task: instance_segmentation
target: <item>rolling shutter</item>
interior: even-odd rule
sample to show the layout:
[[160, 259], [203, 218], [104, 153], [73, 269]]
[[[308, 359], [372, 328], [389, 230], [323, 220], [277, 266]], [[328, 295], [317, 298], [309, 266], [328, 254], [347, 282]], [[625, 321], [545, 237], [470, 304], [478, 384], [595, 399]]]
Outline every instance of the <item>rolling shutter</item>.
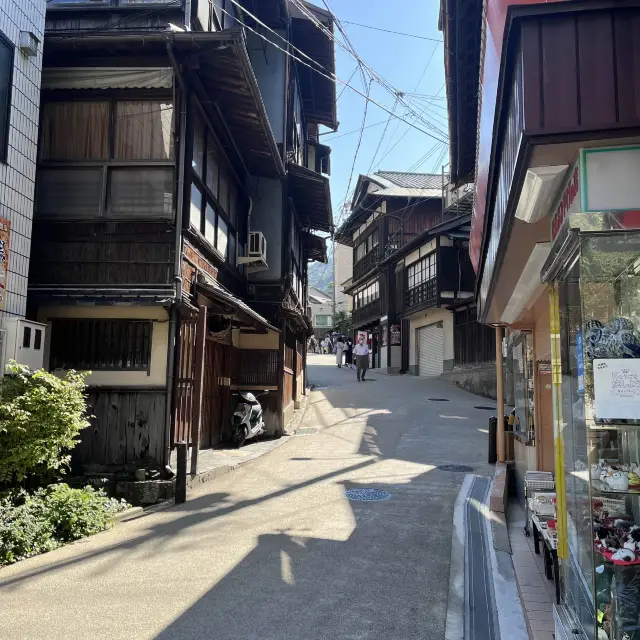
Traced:
[[444, 347], [443, 349], [444, 337], [444, 331], [440, 323], [417, 329], [418, 337], [418, 373], [420, 377], [435, 377], [441, 375], [443, 371]]

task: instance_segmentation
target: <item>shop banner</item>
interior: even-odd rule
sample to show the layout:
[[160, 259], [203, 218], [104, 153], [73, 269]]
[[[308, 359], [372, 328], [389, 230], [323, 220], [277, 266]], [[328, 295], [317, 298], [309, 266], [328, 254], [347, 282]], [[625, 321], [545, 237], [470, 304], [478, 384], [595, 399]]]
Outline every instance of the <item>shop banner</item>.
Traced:
[[392, 324], [390, 329], [391, 339], [391, 346], [401, 346], [401, 328], [400, 324]]
[[9, 247], [10, 231], [10, 221], [4, 218], [0, 218], [0, 309], [5, 309], [6, 305], [7, 289], [6, 291], [8, 272]]

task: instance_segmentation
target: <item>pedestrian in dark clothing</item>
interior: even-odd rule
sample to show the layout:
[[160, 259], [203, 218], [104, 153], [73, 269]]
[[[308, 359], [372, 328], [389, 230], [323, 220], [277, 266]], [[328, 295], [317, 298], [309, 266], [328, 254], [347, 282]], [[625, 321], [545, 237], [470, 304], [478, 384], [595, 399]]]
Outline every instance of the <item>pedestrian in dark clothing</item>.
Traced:
[[353, 343], [349, 338], [346, 343], [345, 352], [345, 364], [348, 368], [352, 368], [353, 362]]

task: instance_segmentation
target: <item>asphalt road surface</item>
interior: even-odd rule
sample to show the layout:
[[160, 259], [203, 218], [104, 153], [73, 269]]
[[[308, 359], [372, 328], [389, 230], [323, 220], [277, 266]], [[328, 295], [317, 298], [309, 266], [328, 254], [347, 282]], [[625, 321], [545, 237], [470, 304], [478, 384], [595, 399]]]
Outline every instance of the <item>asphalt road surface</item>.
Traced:
[[[0, 637], [4, 640], [78, 639], [249, 640], [443, 640], [446, 614], [453, 506], [465, 472], [437, 471], [437, 465], [467, 465], [483, 476], [491, 471], [486, 463], [487, 423], [491, 413], [473, 407], [492, 403], [439, 381], [369, 372], [370, 382], [356, 383], [355, 370], [336, 369], [334, 356], [311, 355], [309, 378], [315, 385], [299, 434], [251, 464], [203, 486], [182, 505], [156, 512], [55, 552], [0, 570]], [[375, 489], [374, 497], [390, 497], [377, 501], [351, 501], [344, 492], [355, 489]]]

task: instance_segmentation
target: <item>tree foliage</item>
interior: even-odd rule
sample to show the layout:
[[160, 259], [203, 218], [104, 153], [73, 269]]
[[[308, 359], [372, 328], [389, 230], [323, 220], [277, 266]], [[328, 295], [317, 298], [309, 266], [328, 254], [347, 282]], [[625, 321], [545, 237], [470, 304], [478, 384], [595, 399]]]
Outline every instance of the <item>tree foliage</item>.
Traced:
[[349, 330], [350, 330], [352, 321], [351, 314], [345, 311], [337, 311], [333, 316], [333, 321], [334, 331], [344, 334], [348, 334]]
[[0, 387], [0, 483], [20, 482], [30, 473], [42, 473], [53, 470], [62, 471], [68, 466], [70, 457], [64, 453], [77, 445], [77, 437], [81, 430], [88, 426], [84, 379], [87, 374], [70, 370], [63, 378], [42, 370], [32, 372], [26, 367], [12, 361], [7, 366], [7, 373]]

